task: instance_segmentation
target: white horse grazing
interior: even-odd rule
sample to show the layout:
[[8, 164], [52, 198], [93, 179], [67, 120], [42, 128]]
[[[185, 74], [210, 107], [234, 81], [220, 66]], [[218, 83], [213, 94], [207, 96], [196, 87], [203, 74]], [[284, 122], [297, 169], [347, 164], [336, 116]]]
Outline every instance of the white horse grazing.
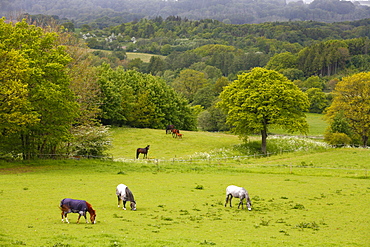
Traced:
[[234, 185], [231, 185], [226, 188], [226, 200], [225, 207], [226, 207], [229, 200], [230, 204], [230, 208], [231, 206], [231, 201], [233, 197], [240, 198], [240, 201], [238, 207], [239, 208], [241, 204], [243, 210], [243, 201], [244, 197], [246, 199], [246, 203], [248, 210], [252, 210], [252, 206], [250, 198], [248, 193], [243, 187], [239, 187]]
[[123, 201], [123, 209], [126, 210], [126, 201], [130, 201], [130, 204], [131, 210], [135, 211], [136, 209], [136, 203], [133, 195], [129, 188], [125, 185], [123, 184], [119, 184], [116, 189], [116, 193], [118, 200], [118, 207], [120, 207], [120, 202]]

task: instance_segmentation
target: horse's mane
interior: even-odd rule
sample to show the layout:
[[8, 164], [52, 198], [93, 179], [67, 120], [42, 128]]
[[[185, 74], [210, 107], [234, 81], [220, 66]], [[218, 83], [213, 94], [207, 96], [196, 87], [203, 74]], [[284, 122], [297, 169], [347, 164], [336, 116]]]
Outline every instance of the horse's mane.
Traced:
[[87, 207], [90, 214], [94, 214], [95, 216], [96, 212], [94, 209], [93, 209], [91, 204], [87, 202], [86, 203]]
[[69, 207], [65, 205], [63, 205], [59, 206], [60, 210], [63, 211], [68, 211], [69, 209]]

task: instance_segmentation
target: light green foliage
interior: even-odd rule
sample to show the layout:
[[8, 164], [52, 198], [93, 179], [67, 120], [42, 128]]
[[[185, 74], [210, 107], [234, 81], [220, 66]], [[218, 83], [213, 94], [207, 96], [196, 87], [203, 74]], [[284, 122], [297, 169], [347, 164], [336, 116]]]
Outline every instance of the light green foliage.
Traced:
[[285, 77], [275, 71], [259, 68], [255, 68], [249, 73], [245, 73], [241, 75], [232, 83], [224, 89], [220, 96], [222, 100], [218, 105], [227, 111], [227, 122], [230, 126], [234, 126], [233, 131], [242, 137], [246, 138], [248, 134], [255, 133], [261, 133], [262, 137], [262, 152], [266, 154], [266, 141], [268, 130], [271, 126], [279, 126], [290, 132], [299, 131], [306, 133], [308, 129], [308, 125], [306, 121], [304, 111], [309, 107], [309, 102], [306, 94], [301, 91], [290, 81]]
[[328, 109], [327, 115], [329, 119], [333, 119], [338, 112], [343, 112], [344, 116], [348, 121], [352, 133], [360, 137], [362, 145], [365, 146], [367, 145], [370, 132], [370, 117], [369, 113], [370, 109], [370, 72], [366, 73], [361, 73], [350, 76], [344, 78], [336, 85], [335, 90], [335, 96], [332, 105]]
[[27, 83], [26, 83], [31, 73], [31, 69], [29, 67], [26, 59], [16, 50], [5, 51], [0, 49], [0, 82], [1, 80], [0, 89], [0, 129], [2, 134], [6, 136], [10, 133], [14, 133], [20, 131], [28, 125], [34, 124], [38, 122], [37, 118], [38, 114], [32, 110], [32, 105], [28, 98], [29, 91]]
[[289, 52], [287, 52], [283, 53], [275, 54], [269, 61], [266, 66], [266, 69], [275, 70], [279, 72], [283, 71], [281, 70], [296, 68], [297, 66], [297, 56]]
[[322, 113], [328, 105], [329, 103], [326, 95], [321, 89], [317, 88], [311, 88], [306, 91], [310, 102], [309, 112], [314, 113]]
[[344, 146], [350, 144], [352, 141], [350, 137], [346, 134], [345, 133], [333, 132], [335, 133], [330, 132], [326, 132], [325, 135], [325, 141], [330, 144], [333, 145], [340, 146]]
[[194, 101], [194, 96], [198, 90], [205, 86], [207, 82], [207, 80], [204, 73], [194, 70], [188, 69], [186, 69], [181, 71], [179, 77], [175, 79], [173, 83], [172, 84], [173, 87], [177, 92], [182, 94], [190, 102]]
[[[6, 149], [24, 154], [28, 158], [36, 154], [54, 154], [59, 151], [62, 147], [61, 143], [68, 141], [71, 137], [69, 130], [78, 114], [78, 106], [75, 100], [74, 95], [70, 89], [70, 81], [67, 75], [66, 65], [71, 61], [70, 57], [65, 51], [64, 47], [58, 45], [56, 33], [48, 33], [39, 28], [28, 24], [24, 21], [18, 23], [14, 25], [12, 23], [6, 24], [2, 18], [0, 21], [0, 49], [2, 53], [12, 59], [7, 70], [2, 72], [2, 76], [8, 85], [13, 84], [16, 88], [11, 89], [18, 91], [19, 106], [24, 112], [21, 114], [28, 114], [30, 118], [21, 123], [14, 122], [14, 124], [19, 124], [25, 127], [12, 135], [11, 139], [2, 141], [11, 141]], [[22, 115], [18, 121], [26, 116]], [[11, 72], [14, 67], [15, 71]]]

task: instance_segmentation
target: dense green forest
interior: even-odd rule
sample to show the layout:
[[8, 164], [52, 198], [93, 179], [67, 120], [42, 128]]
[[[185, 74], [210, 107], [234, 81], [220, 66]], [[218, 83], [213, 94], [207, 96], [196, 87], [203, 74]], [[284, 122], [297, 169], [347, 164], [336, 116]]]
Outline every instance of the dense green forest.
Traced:
[[97, 27], [101, 28], [125, 22], [130, 22], [144, 18], [148, 19], [152, 19], [159, 16], [166, 18], [169, 16], [177, 16], [193, 20], [212, 19], [227, 23], [237, 24], [254, 23], [260, 23], [278, 21], [307, 21], [334, 22], [349, 21], [370, 18], [370, 7], [361, 5], [357, 2], [334, 0], [315, 0], [307, 5], [302, 1], [270, 0], [168, 0], [107, 0], [103, 1], [99, 0], [73, 0], [55, 1], [33, 0], [2, 0], [0, 3], [0, 14], [9, 18], [16, 13], [42, 14], [58, 16], [62, 18], [66, 18], [74, 21], [77, 26], [84, 24], [94, 23]]

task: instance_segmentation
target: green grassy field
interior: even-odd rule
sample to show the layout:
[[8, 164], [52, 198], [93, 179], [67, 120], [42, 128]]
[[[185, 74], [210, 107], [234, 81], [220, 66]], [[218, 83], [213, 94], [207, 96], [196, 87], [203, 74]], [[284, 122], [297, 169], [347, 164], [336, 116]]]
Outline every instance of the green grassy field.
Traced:
[[[121, 128], [113, 128], [111, 136], [113, 144], [111, 151], [115, 161], [83, 160], [43, 160], [8, 163], [0, 161], [0, 246], [205, 246], [209, 245], [224, 246], [368, 246], [370, 226], [368, 221], [370, 193], [370, 181], [368, 171], [370, 167], [370, 150], [347, 148], [336, 149], [326, 148], [319, 151], [307, 150], [278, 154], [261, 158], [239, 156], [234, 158], [222, 159], [213, 158], [196, 160], [197, 157], [215, 153], [240, 154], [233, 147], [242, 143], [237, 137], [229, 134], [183, 131], [183, 140], [173, 138], [162, 130]], [[97, 224], [76, 223], [77, 214], [69, 214], [70, 224], [62, 223], [58, 206], [61, 199], [66, 197], [88, 200], [97, 212]], [[233, 199], [233, 208], [224, 207], [226, 187], [231, 184], [242, 186], [248, 190], [252, 200], [253, 207], [252, 211], [237, 208], [238, 199]], [[137, 204], [137, 211], [118, 209], [114, 188], [120, 183], [127, 184], [134, 193]], [[149, 159], [134, 160], [135, 149], [150, 144]]]
[[[306, 113], [306, 119], [309, 124], [309, 129], [308, 136], [319, 137], [323, 137], [325, 131], [328, 125], [324, 118], [324, 115], [320, 114], [310, 113]], [[275, 134], [287, 134], [284, 130], [280, 129], [272, 129], [269, 131]], [[294, 134], [298, 134], [300, 133], [296, 133]]]
[[[140, 162], [132, 163], [86, 160], [70, 160], [66, 161], [42, 161], [19, 164], [2, 164], [1, 174], [0, 207], [1, 207], [0, 246], [196, 246], [203, 245], [238, 246], [366, 246], [368, 242], [367, 235], [370, 229], [368, 218], [370, 211], [368, 206], [370, 186], [369, 179], [345, 177], [312, 174], [304, 175], [290, 172], [282, 167], [277, 166], [274, 171], [280, 174], [267, 172], [251, 172], [248, 165], [176, 163], [157, 164]], [[90, 202], [97, 211], [97, 224], [75, 223], [78, 215], [69, 213], [70, 225], [60, 221], [59, 201], [66, 197], [84, 199]], [[225, 189], [230, 183], [246, 187], [252, 199], [253, 211], [237, 209], [237, 199], [233, 199], [234, 208], [224, 207]], [[120, 183], [125, 183], [131, 188], [137, 201], [137, 211], [124, 211], [116, 206], [115, 186]]]
[[143, 53], [131, 52], [126, 52], [127, 58], [130, 60], [137, 58], [139, 58], [144, 62], [148, 63], [150, 62], [150, 58], [153, 56], [158, 56], [164, 58], [164, 56], [152, 54]]

